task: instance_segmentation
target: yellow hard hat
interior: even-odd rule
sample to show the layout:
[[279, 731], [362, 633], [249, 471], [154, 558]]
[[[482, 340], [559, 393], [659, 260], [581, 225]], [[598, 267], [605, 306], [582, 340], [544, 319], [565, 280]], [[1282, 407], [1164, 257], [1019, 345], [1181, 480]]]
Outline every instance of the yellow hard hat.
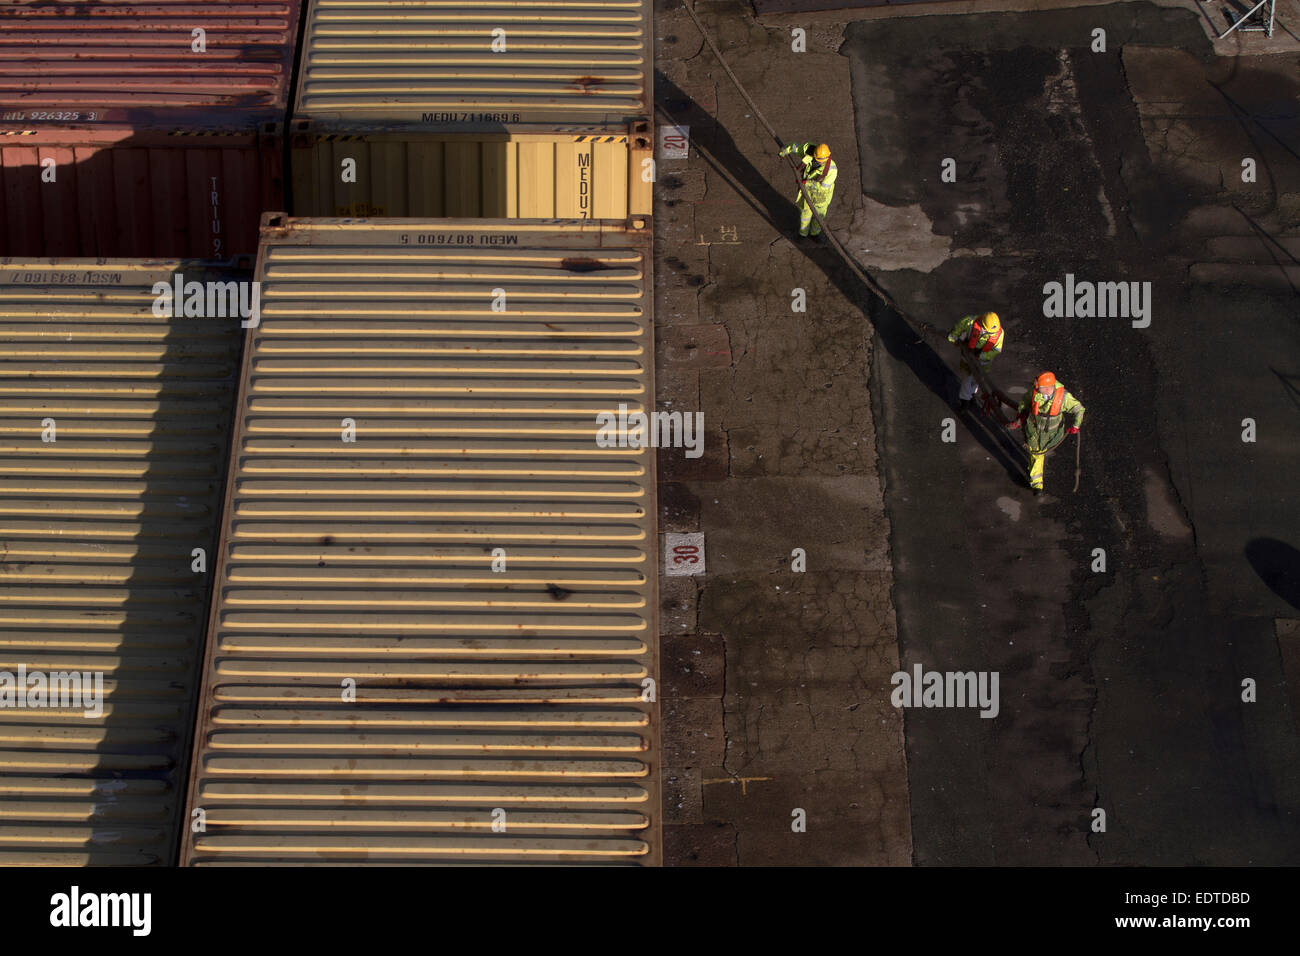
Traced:
[[998, 315], [993, 312], [986, 312], [980, 316], [980, 323], [987, 332], [993, 334], [997, 333], [1000, 329], [1000, 320]]
[[815, 159], [819, 162], [824, 162], [830, 158], [831, 152], [830, 147], [824, 143], [817, 146], [814, 155]]

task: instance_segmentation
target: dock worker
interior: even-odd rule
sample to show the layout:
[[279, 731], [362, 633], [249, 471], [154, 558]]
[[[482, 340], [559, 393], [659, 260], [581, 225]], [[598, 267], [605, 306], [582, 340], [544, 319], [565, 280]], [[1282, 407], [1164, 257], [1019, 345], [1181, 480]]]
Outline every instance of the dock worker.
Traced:
[[959, 392], [958, 411], [968, 408], [980, 389], [973, 373], [977, 362], [980, 369], [986, 372], [1003, 348], [1005, 338], [999, 317], [994, 311], [964, 316], [958, 321], [947, 337], [949, 342], [959, 345], [962, 351], [961, 368], [966, 375]]
[[[1043, 493], [1045, 455], [1060, 444], [1067, 434], [1078, 434], [1085, 414], [1085, 408], [1056, 378], [1052, 372], [1043, 372], [1036, 380], [1033, 387], [1019, 405], [1019, 418], [1010, 424], [1010, 428], [1023, 428], [1025, 447], [1029, 455], [1028, 476], [1035, 497]], [[1066, 413], [1073, 418], [1068, 428], [1063, 426]]]
[[[837, 172], [836, 164], [832, 161], [830, 148], [827, 144], [803, 143], [786, 145], [780, 152], [781, 156], [794, 155], [796, 164], [800, 167], [800, 177], [818, 215], [825, 219], [833, 195]], [[805, 237], [812, 235], [820, 235], [821, 228], [808, 207], [801, 189], [795, 201], [800, 214], [799, 235]]]

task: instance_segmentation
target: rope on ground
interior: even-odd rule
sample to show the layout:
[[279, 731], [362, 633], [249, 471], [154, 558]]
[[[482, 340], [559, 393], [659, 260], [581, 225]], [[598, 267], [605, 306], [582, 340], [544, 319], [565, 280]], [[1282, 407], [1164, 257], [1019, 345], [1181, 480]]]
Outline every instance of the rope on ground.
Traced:
[[1075, 480], [1073, 493], [1077, 493], [1079, 488], [1081, 473], [1081, 440], [1082, 434], [1081, 430], [1076, 435], [1076, 457]]
[[[787, 163], [798, 182], [800, 190], [813, 216], [835, 250], [850, 269], [877, 298], [916, 329], [918, 323], [902, 310], [889, 294], [874, 281], [852, 258], [818, 213], [804, 184], [802, 177], [791, 156], [786, 156]], [[754, 102], [729, 66], [708, 32], [702, 24], [687, 0], [682, 0], [682, 4], [716, 58], [756, 117], [778, 145], [783, 148], [785, 144]]]

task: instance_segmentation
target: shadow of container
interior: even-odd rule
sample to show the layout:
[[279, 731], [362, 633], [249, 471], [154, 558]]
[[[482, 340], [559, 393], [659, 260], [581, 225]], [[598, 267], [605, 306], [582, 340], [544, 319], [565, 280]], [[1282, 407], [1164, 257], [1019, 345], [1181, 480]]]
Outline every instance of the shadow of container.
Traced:
[[[0, 516], [0, 671], [103, 674], [102, 713], [83, 706], [0, 709], [0, 865], [174, 865], [225, 465], [241, 333], [239, 319], [155, 316], [155, 282], [171, 283], [178, 272], [188, 281], [233, 280], [239, 273], [195, 263], [155, 261], [24, 261], [0, 260], [0, 293], [6, 305], [0, 332]], [[195, 571], [195, 549], [204, 549], [209, 569]]]

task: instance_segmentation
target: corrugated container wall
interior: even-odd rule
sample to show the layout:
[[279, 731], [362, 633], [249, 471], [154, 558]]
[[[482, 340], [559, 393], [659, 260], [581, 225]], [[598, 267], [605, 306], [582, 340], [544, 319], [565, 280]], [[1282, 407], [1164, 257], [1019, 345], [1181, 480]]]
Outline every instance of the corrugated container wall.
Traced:
[[268, 219], [256, 274], [262, 283], [262, 324], [248, 331], [206, 660], [187, 817], [205, 821], [201, 832], [188, 834], [182, 861], [195, 864], [537, 862], [656, 862], [660, 859], [654, 450], [597, 445], [598, 413], [653, 409], [652, 244], [647, 223]]
[[309, 8], [292, 122], [293, 209], [302, 216], [344, 215], [622, 219], [651, 213], [652, 99], [651, 0], [531, 0], [475, 7], [451, 0], [379, 0], [362, 5], [341, 0], [313, 0]]
[[[0, 865], [174, 864], [212, 568], [195, 569], [214, 553], [240, 341], [238, 320], [155, 316], [156, 282], [234, 280], [238, 276], [176, 261], [0, 261], [0, 638]], [[36, 696], [56, 683], [73, 691], [57, 700]], [[97, 682], [100, 674], [101, 712], [86, 689]]]
[[284, 204], [283, 135], [301, 0], [157, 0], [150, 2], [47, 3], [0, 1], [0, 256], [177, 257], [220, 259], [255, 253], [260, 214]]

